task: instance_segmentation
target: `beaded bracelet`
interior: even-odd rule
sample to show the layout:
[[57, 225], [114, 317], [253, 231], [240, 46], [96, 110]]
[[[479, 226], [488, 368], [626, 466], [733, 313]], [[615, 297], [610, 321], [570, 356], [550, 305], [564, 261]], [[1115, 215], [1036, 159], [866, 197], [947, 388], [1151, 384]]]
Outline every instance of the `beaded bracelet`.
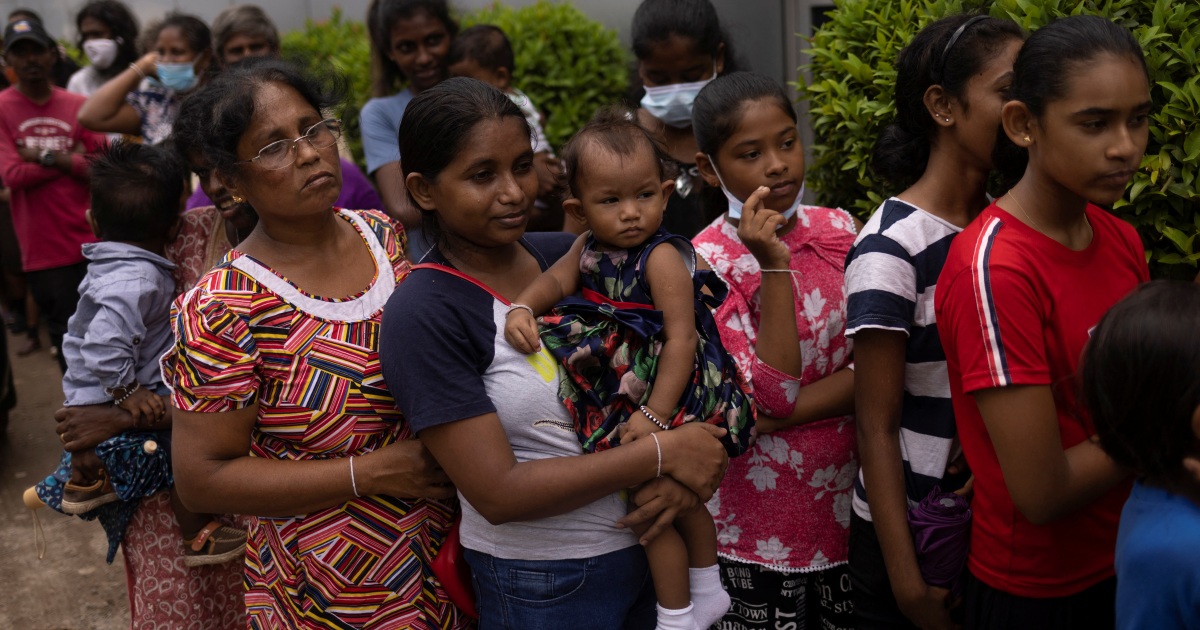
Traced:
[[135, 382], [126, 392], [122, 397], [114, 401], [114, 405], [119, 406], [124, 402], [130, 398], [134, 393], [140, 389], [140, 383]]
[[650, 421], [662, 430], [668, 430], [669, 427], [655, 416], [647, 406], [641, 405], [639, 409]]

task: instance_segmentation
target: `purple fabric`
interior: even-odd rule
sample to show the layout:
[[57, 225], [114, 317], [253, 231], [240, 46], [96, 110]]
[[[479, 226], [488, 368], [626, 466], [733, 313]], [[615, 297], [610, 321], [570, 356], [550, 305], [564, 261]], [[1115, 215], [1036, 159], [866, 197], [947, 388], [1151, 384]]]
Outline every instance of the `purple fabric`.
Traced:
[[[341, 192], [335, 204], [338, 207], [356, 210], [384, 209], [382, 203], [375, 189], [367, 178], [355, 164], [345, 158], [341, 158], [342, 174], [343, 178]], [[198, 185], [185, 205], [188, 210], [198, 207], [211, 206], [212, 202]]]
[[920, 569], [923, 577], [927, 584], [949, 589], [956, 596], [962, 592], [965, 563], [968, 556], [971, 513], [968, 500], [954, 493], [943, 492], [937, 486], [919, 504], [909, 510], [908, 517]]

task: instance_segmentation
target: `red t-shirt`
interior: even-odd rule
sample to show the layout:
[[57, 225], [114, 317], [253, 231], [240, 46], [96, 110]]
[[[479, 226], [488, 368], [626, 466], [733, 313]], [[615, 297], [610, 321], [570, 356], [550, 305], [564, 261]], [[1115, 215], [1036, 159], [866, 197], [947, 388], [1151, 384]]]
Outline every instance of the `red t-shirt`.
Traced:
[[[22, 256], [24, 271], [38, 271], [83, 262], [82, 244], [96, 241], [84, 213], [89, 206], [88, 166], [85, 154], [95, 152], [105, 140], [103, 135], [85, 129], [77, 122], [77, 113], [86, 98], [55, 87], [47, 103], [39, 105], [13, 87], [0, 91], [0, 179], [11, 191], [11, 213]], [[47, 148], [58, 151], [79, 151], [72, 155], [72, 174], [21, 159], [19, 147]]]
[[969, 570], [991, 587], [1022, 597], [1059, 597], [1077, 593], [1113, 575], [1114, 549], [1120, 511], [1131, 486], [1121, 483], [1098, 500], [1071, 515], [1046, 525], [1033, 525], [1014, 506], [982, 418], [971, 391], [1014, 385], [1049, 385], [1053, 388], [1063, 448], [1074, 446], [1094, 433], [1091, 422], [1077, 400], [1076, 368], [1091, 330], [1110, 307], [1149, 277], [1143, 246], [1134, 228], [1091, 204], [1085, 209], [1095, 235], [1089, 247], [1075, 252], [1027, 226], [993, 203], [954, 240], [936, 289], [935, 306], [940, 336], [945, 349], [958, 434], [975, 479]]

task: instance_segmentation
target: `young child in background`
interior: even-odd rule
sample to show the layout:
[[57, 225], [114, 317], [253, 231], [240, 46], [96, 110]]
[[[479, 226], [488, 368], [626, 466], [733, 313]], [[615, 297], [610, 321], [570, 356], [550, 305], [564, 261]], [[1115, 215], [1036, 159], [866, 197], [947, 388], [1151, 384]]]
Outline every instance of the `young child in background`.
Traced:
[[[504, 336], [516, 350], [533, 354], [543, 341], [565, 371], [564, 397], [585, 451], [591, 452], [638, 439], [657, 439], [656, 432], [696, 420], [728, 428], [725, 444], [730, 456], [744, 453], [750, 442], [755, 411], [734, 363], [722, 346], [708, 304], [716, 305], [727, 292], [711, 272], [697, 271], [695, 253], [687, 239], [661, 231], [662, 215], [674, 184], [665, 174], [665, 153], [629, 111], [614, 108], [600, 112], [563, 149], [571, 195], [563, 207], [589, 228], [565, 255], [523, 292], [509, 309]], [[725, 613], [730, 602], [719, 581], [715, 530], [711, 517], [702, 506], [675, 520], [675, 527], [651, 541], [646, 550], [658, 600], [658, 628], [707, 628]], [[554, 312], [544, 317], [541, 334], [534, 318], [558, 305]], [[700, 292], [705, 285], [715, 292], [716, 300]], [[567, 297], [582, 289], [583, 298]]]
[[[525, 93], [513, 86], [511, 82], [515, 68], [515, 56], [509, 40], [501, 29], [492, 25], [477, 25], [460, 32], [452, 43], [447, 58], [447, 62], [450, 75], [477, 79], [495, 87], [507, 95], [522, 112], [533, 132], [532, 144], [535, 155], [535, 167], [539, 183], [537, 207], [542, 215], [556, 213], [547, 213], [547, 209], [557, 204], [555, 195], [562, 170], [561, 165], [547, 139], [543, 128], [544, 118]], [[532, 217], [530, 229], [558, 231], [562, 228], [561, 221], [556, 225], [547, 226], [538, 221], [539, 217]]]
[[1116, 623], [1120, 630], [1155, 630], [1163, 628], [1200, 628], [1200, 334], [1200, 286], [1191, 283], [1161, 281], [1145, 285], [1113, 307], [1096, 326], [1083, 354], [1081, 373], [1083, 399], [1093, 418], [1101, 447], [1119, 465], [1131, 470], [1137, 479], [1122, 512], [1116, 546]]
[[[169, 326], [170, 305], [174, 295], [173, 265], [162, 256], [165, 245], [173, 236], [186, 195], [186, 169], [173, 152], [141, 144], [118, 142], [109, 146], [92, 165], [90, 225], [101, 242], [84, 245], [84, 254], [90, 261], [80, 289], [80, 305], [69, 322], [62, 349], [68, 366], [62, 383], [67, 407], [111, 403], [129, 411], [133, 422], [123, 435], [103, 441], [94, 449], [72, 451], [64, 459], [70, 465], [70, 480], [61, 486], [39, 485], [42, 500], [68, 514], [83, 515], [121, 499], [111, 477], [132, 478], [143, 464], [133, 460], [170, 454], [170, 408], [163, 399], [169, 392], [162, 379], [158, 360], [175, 342]], [[212, 515], [194, 514], [184, 508], [172, 492], [172, 503], [188, 548], [186, 561], [189, 566], [222, 563], [241, 556], [246, 532], [219, 524]], [[129, 459], [115, 457], [127, 471], [107, 471], [96, 453], [126, 438], [135, 444]], [[159, 477], [163, 482], [124, 491], [124, 501], [135, 506], [138, 499], [172, 486], [169, 473]], [[61, 497], [54, 496], [56, 488], [61, 488]]]
[[1092, 439], [1094, 428], [1078, 398], [1077, 364], [1091, 330], [1106, 311], [1150, 277], [1142, 242], [1134, 228], [1102, 209], [1120, 200], [1147, 147], [1150, 91], [1146, 64], [1139, 43], [1127, 30], [1100, 16], [1071, 16], [1040, 28], [1029, 37], [1017, 55], [1009, 100], [1001, 112], [1007, 138], [1028, 151], [1028, 166], [1017, 184], [987, 208], [954, 240], [936, 287], [936, 319], [946, 358], [958, 434], [974, 477], [968, 581], [963, 605], [967, 628], [1112, 628], [1116, 582], [1112, 562], [1120, 511], [1129, 491], [1127, 476]]

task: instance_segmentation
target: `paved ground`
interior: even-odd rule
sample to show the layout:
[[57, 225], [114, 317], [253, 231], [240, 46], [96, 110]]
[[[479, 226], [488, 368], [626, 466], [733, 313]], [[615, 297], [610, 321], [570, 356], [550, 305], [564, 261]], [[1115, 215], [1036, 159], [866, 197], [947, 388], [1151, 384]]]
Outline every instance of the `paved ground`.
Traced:
[[62, 402], [61, 377], [57, 365], [46, 349], [27, 357], [12, 359], [19, 403], [11, 415], [6, 438], [0, 442], [0, 595], [0, 628], [39, 630], [109, 630], [130, 627], [124, 572], [120, 553], [112, 565], [104, 564], [106, 544], [101, 525], [41, 509], [38, 514], [48, 543], [45, 557], [39, 561], [34, 546], [33, 519], [21, 501], [23, 491], [52, 470], [61, 455], [52, 415]]

